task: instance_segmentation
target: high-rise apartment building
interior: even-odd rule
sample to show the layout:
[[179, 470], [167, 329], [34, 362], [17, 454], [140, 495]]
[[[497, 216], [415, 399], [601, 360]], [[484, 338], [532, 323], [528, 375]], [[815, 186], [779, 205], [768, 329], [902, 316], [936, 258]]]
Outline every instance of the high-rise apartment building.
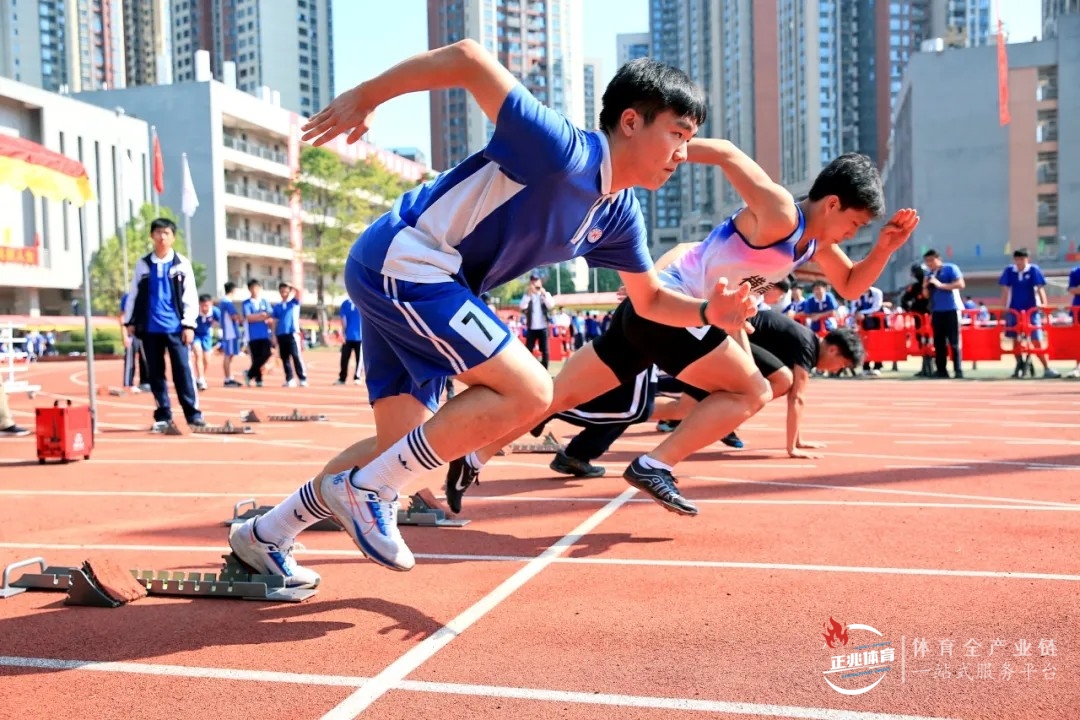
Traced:
[[76, 92], [123, 86], [125, 82], [124, 45], [120, 26], [122, 18], [119, 0], [0, 0], [0, 75], [48, 90]]
[[[710, 102], [708, 126], [701, 133], [730, 139], [757, 160], [767, 172], [798, 195], [806, 192], [822, 167], [840, 154], [859, 150], [882, 164], [886, 158], [892, 109], [907, 61], [926, 38], [941, 37], [949, 45], [978, 46], [991, 43], [990, 0], [711, 0], [650, 0], [651, 55], [685, 70], [705, 89]], [[661, 245], [700, 238], [704, 230], [743, 203], [730, 185], [711, 169], [685, 166], [655, 194], [653, 235]]]
[[597, 58], [586, 58], [583, 67], [583, 74], [584, 82], [583, 87], [584, 129], [591, 130], [599, 129], [599, 115], [604, 87], [603, 82], [603, 70], [601, 60]]
[[[467, 38], [474, 39], [495, 55], [541, 102], [562, 113], [579, 127], [585, 124], [581, 5], [575, 0], [428, 0], [428, 30], [429, 48], [439, 47]], [[431, 147], [433, 168], [444, 171], [484, 147], [495, 127], [483, 114], [474, 100], [462, 88], [431, 92]]]
[[634, 33], [616, 34], [617, 49], [616, 53], [617, 63], [619, 67], [632, 60], [650, 55], [651, 44], [650, 33]]
[[125, 53], [127, 86], [170, 84], [172, 77], [172, 36], [169, 0], [122, 0], [123, 34]]
[[[178, 82], [195, 80], [196, 76], [195, 52], [206, 49], [210, 55], [210, 68], [214, 78], [253, 94], [258, 94], [263, 86], [279, 93], [281, 106], [306, 116], [312, 114], [334, 98], [331, 0], [324, 0], [172, 0], [172, 27], [173, 77]], [[232, 68], [235, 64], [235, 78], [225, 76]]]
[[1057, 20], [1059, 16], [1070, 14], [1080, 14], [1080, 0], [1042, 0], [1043, 38], [1053, 38], [1057, 36]]

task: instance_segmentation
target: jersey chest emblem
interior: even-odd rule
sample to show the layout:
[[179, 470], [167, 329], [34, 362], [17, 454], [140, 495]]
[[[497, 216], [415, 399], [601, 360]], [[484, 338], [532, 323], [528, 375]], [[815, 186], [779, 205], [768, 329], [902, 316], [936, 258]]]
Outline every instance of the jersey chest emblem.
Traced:
[[587, 238], [588, 242], [594, 244], [600, 240], [604, 232], [599, 228], [594, 228], [588, 232]]

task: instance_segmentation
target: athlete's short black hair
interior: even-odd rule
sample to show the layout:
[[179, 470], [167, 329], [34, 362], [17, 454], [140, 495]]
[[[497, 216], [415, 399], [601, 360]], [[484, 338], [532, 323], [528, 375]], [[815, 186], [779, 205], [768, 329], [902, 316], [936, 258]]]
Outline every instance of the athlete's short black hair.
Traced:
[[842, 357], [851, 363], [852, 367], [862, 364], [865, 353], [864, 346], [860, 336], [856, 331], [850, 328], [840, 328], [831, 331], [822, 339], [822, 343], [834, 346]]
[[177, 231], [177, 227], [174, 221], [167, 218], [155, 218], [150, 225], [150, 234], [160, 229], [170, 229], [175, 236]]
[[212, 299], [211, 295], [207, 294], [203, 294], [198, 297], [200, 303], [205, 302], [213, 300]]
[[868, 156], [856, 153], [847, 153], [836, 158], [818, 174], [808, 194], [810, 201], [816, 201], [831, 195], [837, 196], [840, 202], [841, 209], [867, 210], [876, 218], [885, 214], [885, 205], [881, 178], [876, 166]]
[[226, 295], [233, 291], [236, 287], [236, 284], [230, 281], [229, 281], [224, 284], [224, 292]]
[[707, 105], [704, 93], [682, 70], [644, 56], [624, 64], [609, 83], [603, 95], [601, 112], [599, 118], [600, 127], [607, 132], [613, 131], [618, 125], [623, 111], [633, 109], [643, 116], [646, 124], [651, 123], [660, 113], [669, 110], [678, 116], [693, 120], [700, 128], [707, 120]]

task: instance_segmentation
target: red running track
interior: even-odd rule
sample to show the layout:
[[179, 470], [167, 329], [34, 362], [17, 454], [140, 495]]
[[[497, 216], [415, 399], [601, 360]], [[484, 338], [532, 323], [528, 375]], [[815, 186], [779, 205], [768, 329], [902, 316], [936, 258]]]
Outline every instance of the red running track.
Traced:
[[[403, 528], [420, 562], [411, 573], [390, 573], [364, 560], [342, 532], [307, 532], [300, 558], [325, 578], [317, 596], [302, 604], [149, 598], [113, 611], [63, 606], [61, 594], [30, 592], [0, 602], [0, 707], [22, 718], [381, 718], [696, 718], [777, 717], [872, 720], [905, 718], [1075, 718], [1080, 702], [1076, 608], [1080, 579], [1075, 550], [1080, 544], [1080, 386], [1063, 381], [915, 382], [815, 380], [808, 405], [806, 436], [829, 443], [822, 458], [795, 461], [782, 452], [784, 403], [775, 403], [740, 431], [748, 447], [738, 452], [716, 445], [680, 467], [680, 487], [703, 508], [697, 519], [668, 514], [618, 478], [627, 461], [659, 440], [647, 424], [633, 429], [604, 460], [610, 477], [585, 481], [552, 475], [545, 455], [514, 455], [496, 460], [466, 499], [467, 528]], [[0, 565], [41, 554], [53, 565], [77, 564], [93, 553], [140, 568], [215, 571], [226, 548], [223, 521], [245, 497], [270, 505], [293, 490], [338, 449], [374, 430], [362, 388], [331, 388], [336, 357], [313, 353], [312, 387], [226, 390], [217, 378], [201, 399], [211, 422], [239, 421], [239, 411], [325, 413], [329, 423], [264, 423], [250, 436], [152, 437], [150, 397], [101, 397], [99, 442], [91, 461], [38, 466], [32, 438], [0, 442]], [[46, 393], [11, 398], [18, 421], [31, 424], [33, 405], [86, 393], [83, 365], [62, 363], [33, 368]], [[830, 617], [846, 627], [847, 643], [829, 649], [823, 634]], [[120, 375], [116, 363], [99, 363], [100, 378]], [[435, 474], [426, 485], [441, 493]]]

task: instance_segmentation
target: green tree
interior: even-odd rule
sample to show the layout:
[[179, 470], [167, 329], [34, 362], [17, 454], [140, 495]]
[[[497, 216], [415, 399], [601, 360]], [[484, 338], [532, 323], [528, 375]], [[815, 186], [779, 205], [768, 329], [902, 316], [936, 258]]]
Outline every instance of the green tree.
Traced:
[[569, 263], [562, 263], [553, 266], [549, 266], [543, 270], [544, 276], [543, 284], [545, 289], [553, 295], [561, 293], [565, 294], [575, 292], [573, 274], [569, 268]]
[[[160, 207], [156, 213], [153, 204], [148, 203], [141, 206], [125, 227], [126, 246], [127, 254], [125, 258], [120, 235], [115, 235], [103, 241], [91, 258], [89, 270], [91, 287], [91, 304], [93, 313], [117, 316], [120, 312], [119, 303], [121, 295], [129, 290], [129, 286], [124, 284], [125, 262], [127, 266], [127, 276], [130, 283], [135, 263], [153, 249], [149, 228], [153, 220], [160, 217], [177, 222], [177, 215], [169, 207]], [[178, 252], [187, 255], [187, 250], [180, 223], [178, 227], [174, 248]], [[196, 262], [193, 267], [198, 285], [202, 285], [206, 275], [206, 265]]]
[[304, 224], [304, 244], [306, 260], [314, 266], [316, 304], [321, 342], [325, 342], [328, 319], [327, 295], [335, 293], [350, 248], [359, 233], [409, 186], [374, 159], [350, 165], [334, 152], [322, 147], [306, 147], [301, 151], [299, 175], [292, 188], [298, 193], [311, 221]]
[[616, 271], [608, 268], [600, 268], [595, 271], [595, 280], [589, 283], [594, 292], [615, 292], [623, 284]]

